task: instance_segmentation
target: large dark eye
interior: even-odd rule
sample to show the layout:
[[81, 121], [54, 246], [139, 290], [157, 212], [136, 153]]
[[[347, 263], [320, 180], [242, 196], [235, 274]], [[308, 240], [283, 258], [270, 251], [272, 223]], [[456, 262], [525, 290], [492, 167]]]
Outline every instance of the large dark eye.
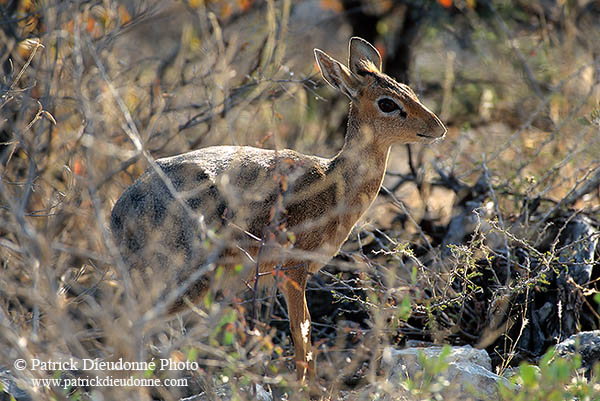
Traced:
[[382, 112], [386, 113], [390, 113], [396, 110], [399, 110], [400, 108], [395, 102], [387, 98], [382, 98], [384, 99], [381, 99], [377, 102], [378, 106]]

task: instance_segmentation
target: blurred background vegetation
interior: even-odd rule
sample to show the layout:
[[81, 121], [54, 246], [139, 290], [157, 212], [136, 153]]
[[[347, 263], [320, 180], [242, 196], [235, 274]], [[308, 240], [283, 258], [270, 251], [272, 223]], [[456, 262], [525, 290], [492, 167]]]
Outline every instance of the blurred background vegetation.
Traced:
[[[342, 145], [349, 101], [326, 86], [318, 74], [311, 49], [318, 47], [340, 60], [346, 60], [348, 39], [356, 34], [375, 44], [384, 57], [384, 72], [411, 86], [425, 104], [440, 116], [450, 130], [445, 140], [432, 146], [412, 145], [393, 149], [382, 193], [335, 260], [309, 284], [309, 304], [315, 321], [312, 341], [319, 345], [320, 376], [333, 395], [377, 379], [376, 359], [385, 345], [402, 345], [408, 340], [475, 345], [488, 350], [498, 372], [525, 360], [535, 361], [553, 344], [581, 330], [598, 328], [596, 293], [600, 191], [600, 2], [591, 0], [427, 0], [265, 0], [116, 1], [0, 0], [0, 326], [0, 365], [11, 366], [16, 358], [96, 357], [146, 361], [154, 356], [201, 360], [201, 371], [184, 372], [195, 384], [185, 388], [36, 389], [47, 397], [88, 397], [93, 390], [105, 393], [106, 399], [146, 398], [179, 399], [216, 386], [227, 382], [242, 400], [250, 383], [261, 383], [295, 400], [289, 357], [291, 351], [283, 299], [268, 297], [259, 336], [248, 330], [248, 304], [210, 306], [200, 323], [154, 319], [128, 310], [122, 297], [144, 298], [122, 287], [118, 258], [108, 228], [108, 217], [116, 198], [146, 169], [149, 160], [218, 144], [249, 145], [268, 148], [289, 148], [330, 158]], [[56, 372], [24, 371], [17, 378], [25, 389], [28, 377], [52, 377]]]

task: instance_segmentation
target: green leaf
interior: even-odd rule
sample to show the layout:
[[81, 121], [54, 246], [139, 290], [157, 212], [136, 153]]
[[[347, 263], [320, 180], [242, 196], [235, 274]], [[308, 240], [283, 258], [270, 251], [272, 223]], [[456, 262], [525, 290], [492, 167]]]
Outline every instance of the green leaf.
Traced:
[[519, 368], [520, 376], [523, 382], [526, 387], [534, 387], [537, 385], [536, 370], [534, 366], [527, 364], [522, 364]]
[[544, 369], [545, 368], [549, 365], [555, 355], [555, 350], [552, 348], [546, 352], [542, 357], [540, 360], [539, 364], [540, 368]]
[[586, 126], [590, 126], [593, 124], [585, 117], [581, 117], [577, 119], [577, 122], [582, 125]]
[[233, 330], [226, 330], [225, 333], [223, 340], [223, 344], [226, 345], [230, 345], [233, 343], [234, 339], [234, 334]]
[[593, 298], [597, 305], [600, 307], [600, 292], [598, 293], [596, 293]]
[[198, 349], [194, 347], [190, 347], [187, 352], [187, 356], [186, 356], [188, 361], [196, 361], [198, 357]]
[[211, 292], [209, 292], [211, 291], [207, 292], [203, 299], [204, 305], [207, 308], [205, 309], [210, 309], [213, 303]]
[[401, 320], [406, 321], [408, 320], [412, 312], [411, 301], [409, 296], [405, 296], [402, 300], [398, 310], [398, 315]]
[[153, 366], [149, 366], [148, 369], [145, 370], [144, 375], [145, 378], [149, 378], [152, 377], [153, 374], [156, 367], [157, 362], [155, 360], [154, 368], [151, 367]]
[[448, 356], [449, 356], [451, 352], [451, 348], [448, 344], [444, 345], [440, 353], [439, 358], [440, 361], [445, 361]]
[[215, 280], [219, 280], [223, 275], [224, 271], [224, 267], [220, 265], [220, 266], [217, 267], [215, 274]]

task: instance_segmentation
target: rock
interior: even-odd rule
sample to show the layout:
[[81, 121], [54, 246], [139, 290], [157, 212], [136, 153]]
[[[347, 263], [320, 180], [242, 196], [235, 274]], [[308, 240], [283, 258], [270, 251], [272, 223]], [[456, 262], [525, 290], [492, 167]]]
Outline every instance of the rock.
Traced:
[[0, 386], [3, 391], [0, 391], [0, 400], [5, 400], [3, 399], [11, 400], [13, 399], [17, 401], [28, 401], [32, 400], [28, 393], [23, 390], [16, 385], [16, 377], [14, 377], [10, 370], [4, 367], [5, 366], [0, 366]]
[[[475, 349], [469, 346], [443, 348], [438, 346], [423, 348], [411, 348], [401, 349], [385, 348], [381, 367], [387, 372], [387, 381], [396, 384], [407, 379], [418, 382], [424, 380], [429, 373], [433, 376], [430, 381], [435, 391], [444, 399], [476, 400], [481, 399], [489, 400], [498, 399], [498, 382], [503, 381], [508, 384], [506, 379], [491, 372], [491, 359], [485, 350]], [[434, 362], [447, 352], [447, 357], [441, 358], [448, 366], [438, 373], [438, 368], [442, 367], [443, 363]], [[424, 370], [420, 353], [424, 356], [429, 370]]]
[[416, 397], [411, 397], [407, 389], [399, 388], [386, 388], [385, 386], [375, 385], [369, 385], [360, 390], [348, 391], [340, 391], [339, 398], [340, 401], [370, 401], [374, 400], [383, 401], [417, 401]]
[[[379, 370], [384, 374], [375, 381], [360, 389], [348, 391], [341, 391], [337, 399], [345, 401], [370, 401], [375, 399], [381, 401], [414, 401], [423, 399], [423, 396], [446, 400], [482, 400], [489, 401], [498, 399], [498, 383], [503, 382], [509, 386], [509, 380], [491, 372], [491, 359], [485, 350], [474, 349], [470, 346], [452, 347], [431, 346], [429, 347], [415, 347], [400, 349], [389, 347], [385, 348]], [[232, 390], [226, 385], [216, 389], [213, 398], [202, 394], [180, 400], [181, 401], [206, 401], [214, 399], [221, 401], [232, 400]], [[253, 399], [261, 401], [273, 401], [273, 396], [262, 387], [256, 385], [256, 395]], [[414, 384], [413, 388], [419, 388], [425, 391], [419, 394], [412, 394], [406, 383], [408, 379]]]
[[[228, 401], [232, 399], [232, 392], [230, 386], [224, 385], [216, 389], [215, 393], [212, 397], [204, 393], [189, 397], [181, 399], [179, 401]], [[271, 393], [266, 391], [261, 385], [255, 384], [255, 394], [253, 394], [254, 398], [250, 398], [250, 391], [248, 388], [248, 398], [243, 399], [253, 399], [259, 401], [273, 401], [273, 397]]]
[[559, 256], [559, 262], [567, 265], [568, 269], [564, 272], [564, 276], [571, 277], [578, 285], [583, 285], [590, 280], [594, 264], [594, 257], [598, 241], [598, 235], [593, 223], [587, 216], [579, 215], [567, 224], [564, 231], [561, 234], [561, 244], [563, 248]]
[[587, 374], [591, 373], [594, 364], [600, 360], [600, 330], [596, 330], [594, 331], [587, 331], [578, 333], [571, 336], [567, 339], [556, 345], [555, 349], [558, 355], [564, 357], [571, 357], [575, 354], [581, 355], [582, 361], [582, 367]]
[[256, 389], [256, 398], [254, 398], [258, 401], [273, 401], [273, 398], [271, 393], [266, 391], [263, 387], [257, 384], [255, 387]]

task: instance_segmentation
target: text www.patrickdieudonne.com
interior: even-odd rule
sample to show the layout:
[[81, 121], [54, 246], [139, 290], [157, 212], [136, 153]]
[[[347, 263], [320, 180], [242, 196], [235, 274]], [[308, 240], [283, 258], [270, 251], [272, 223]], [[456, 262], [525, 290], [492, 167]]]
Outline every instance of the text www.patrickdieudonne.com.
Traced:
[[67, 389], [75, 387], [122, 387], [126, 386], [131, 387], [155, 387], [164, 386], [168, 387], [177, 386], [188, 386], [188, 378], [167, 378], [163, 379], [157, 378], [136, 378], [134, 377], [120, 378], [109, 376], [107, 377], [88, 377], [66, 378], [32, 378], [31, 380], [33, 387], [50, 387]]

